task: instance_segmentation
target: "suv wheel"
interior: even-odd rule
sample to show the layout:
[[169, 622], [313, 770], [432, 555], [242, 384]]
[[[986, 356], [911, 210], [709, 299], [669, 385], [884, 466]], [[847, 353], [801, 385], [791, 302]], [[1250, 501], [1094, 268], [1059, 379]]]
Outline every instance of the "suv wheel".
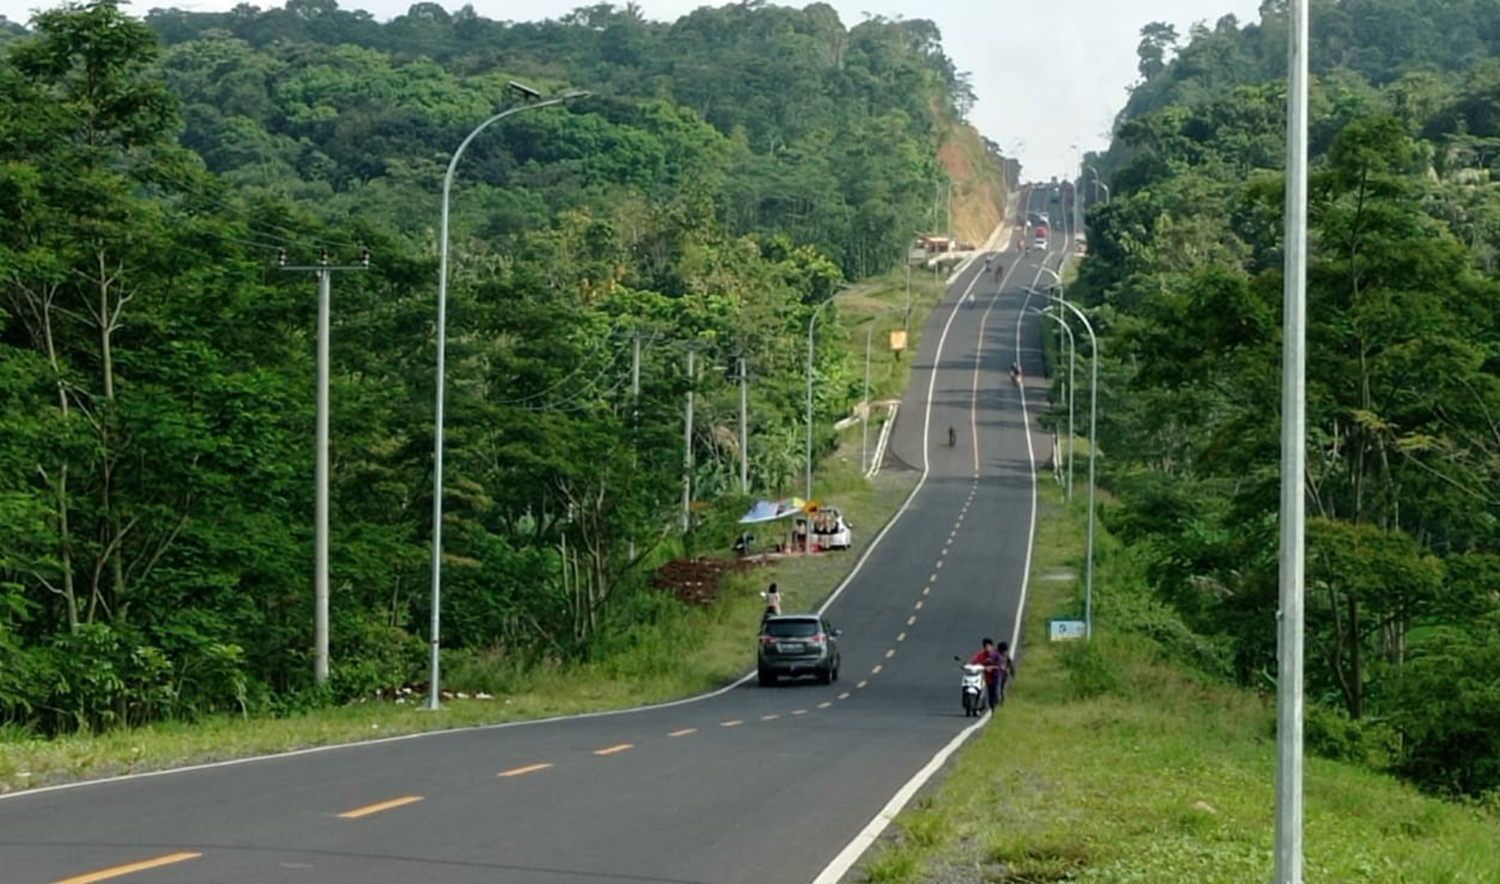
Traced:
[[832, 683], [836, 676], [836, 670], [831, 662], [828, 667], [819, 671], [818, 676], [819, 683], [826, 685]]

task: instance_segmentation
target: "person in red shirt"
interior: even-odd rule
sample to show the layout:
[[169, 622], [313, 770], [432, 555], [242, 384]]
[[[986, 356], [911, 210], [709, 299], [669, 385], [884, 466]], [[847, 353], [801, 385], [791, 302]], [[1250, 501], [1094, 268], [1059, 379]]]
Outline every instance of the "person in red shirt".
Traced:
[[984, 638], [982, 642], [982, 648], [968, 661], [972, 664], [984, 666], [988, 703], [991, 710], [997, 709], [1000, 702], [1000, 684], [1004, 659], [996, 649], [994, 641], [989, 638]]

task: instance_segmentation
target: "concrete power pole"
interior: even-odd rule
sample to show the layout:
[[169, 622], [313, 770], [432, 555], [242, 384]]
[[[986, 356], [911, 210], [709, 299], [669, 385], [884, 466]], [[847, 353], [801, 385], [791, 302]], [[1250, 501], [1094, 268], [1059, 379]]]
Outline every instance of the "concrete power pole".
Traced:
[[695, 375], [695, 347], [690, 343], [687, 350], [686, 370], [688, 381], [686, 397], [684, 437], [685, 441], [684, 454], [682, 512], [682, 529], [685, 535], [690, 529], [691, 481], [691, 473], [693, 465], [692, 437]]
[[740, 444], [740, 478], [742, 494], [749, 496], [748, 459], [748, 383], [747, 364], [744, 356], [739, 356], [738, 361], [738, 378], [740, 385], [740, 424], [739, 428]]
[[327, 249], [322, 249], [317, 265], [287, 266], [284, 249], [279, 252], [278, 265], [282, 271], [316, 272], [318, 283], [318, 301], [316, 357], [315, 477], [314, 622], [314, 676], [316, 685], [325, 685], [329, 677], [329, 599], [328, 556], [329, 545], [328, 492], [329, 407], [331, 280], [332, 272], [368, 270], [370, 254], [365, 250], [359, 265], [330, 265]]

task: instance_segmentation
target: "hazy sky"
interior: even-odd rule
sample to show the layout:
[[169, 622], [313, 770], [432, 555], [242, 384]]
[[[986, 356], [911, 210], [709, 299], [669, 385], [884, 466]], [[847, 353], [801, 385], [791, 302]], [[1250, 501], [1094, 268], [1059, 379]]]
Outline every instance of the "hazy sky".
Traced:
[[[1113, 118], [1126, 99], [1127, 88], [1135, 79], [1140, 26], [1155, 19], [1169, 21], [1184, 35], [1195, 21], [1213, 22], [1231, 12], [1243, 23], [1257, 20], [1260, 0], [923, 0], [830, 0], [848, 27], [868, 15], [933, 19], [942, 30], [946, 51], [959, 69], [970, 72], [978, 101], [970, 120], [1009, 155], [1020, 157], [1026, 178], [1063, 176], [1076, 165], [1071, 144], [1087, 150], [1104, 147]], [[589, 2], [582, 0], [472, 0], [478, 14], [498, 20], [555, 18]], [[706, 3], [702, 0], [637, 0], [648, 19], [671, 20]], [[382, 21], [405, 12], [411, 0], [339, 0], [340, 8], [364, 8]], [[127, 8], [142, 13], [156, 6], [203, 10], [231, 9], [239, 0], [183, 0], [175, 3], [140, 0]], [[53, 5], [45, 0], [0, 0], [0, 15], [24, 22], [32, 10]], [[281, 5], [281, 0], [250, 0], [264, 9]], [[447, 9], [458, 9], [463, 2], [439, 0]]]

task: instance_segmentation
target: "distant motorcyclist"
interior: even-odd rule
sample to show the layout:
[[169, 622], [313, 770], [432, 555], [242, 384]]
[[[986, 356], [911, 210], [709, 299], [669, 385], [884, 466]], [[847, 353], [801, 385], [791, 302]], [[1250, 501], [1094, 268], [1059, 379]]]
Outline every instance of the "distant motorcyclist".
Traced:
[[1023, 373], [1019, 362], [1013, 362], [1011, 368], [1011, 376], [1014, 383], [1020, 385], [1023, 379]]

